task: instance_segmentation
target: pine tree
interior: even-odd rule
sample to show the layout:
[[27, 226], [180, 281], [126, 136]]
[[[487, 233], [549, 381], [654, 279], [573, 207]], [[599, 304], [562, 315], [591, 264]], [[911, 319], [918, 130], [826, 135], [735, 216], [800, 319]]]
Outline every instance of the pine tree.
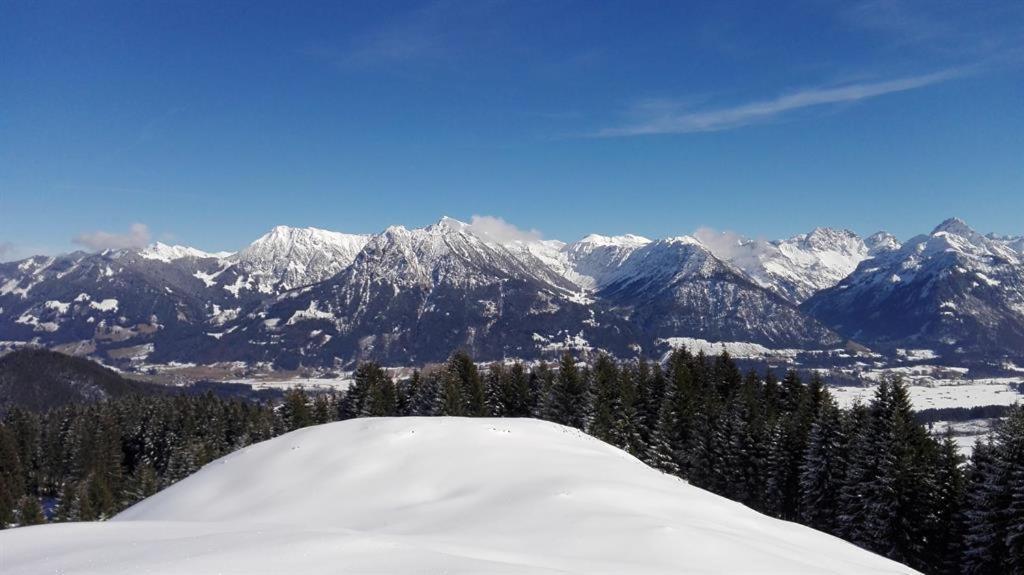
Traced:
[[19, 525], [24, 526], [38, 525], [46, 522], [42, 508], [37, 497], [29, 495], [26, 495], [21, 497], [18, 503], [18, 508], [17, 515]]
[[516, 362], [509, 369], [505, 380], [503, 396], [507, 417], [530, 417], [532, 404], [530, 380], [522, 363]]
[[463, 415], [476, 417], [486, 415], [485, 392], [483, 381], [471, 357], [464, 350], [453, 353], [446, 365], [447, 375], [452, 384], [458, 387], [458, 399], [462, 404], [461, 409], [446, 409], [446, 415]]
[[1012, 573], [1024, 573], [1024, 408], [1018, 405], [1011, 409], [1006, 419], [997, 429], [997, 444], [995, 462], [999, 472], [998, 479], [1001, 484], [1003, 500], [1007, 501], [1005, 533], [1004, 537], [1007, 554], [1006, 568]]
[[835, 535], [838, 531], [837, 521], [839, 514], [839, 493], [845, 473], [845, 467], [847, 455], [845, 451], [846, 443], [839, 409], [831, 398], [826, 398], [812, 426], [800, 469], [800, 501], [799, 516], [803, 523], [816, 529]]
[[359, 413], [360, 417], [382, 417], [393, 416], [397, 414], [397, 391], [393, 380], [377, 363], [366, 363], [359, 367], [365, 380], [364, 386], [365, 394]]
[[606, 354], [601, 354], [594, 365], [593, 374], [593, 417], [587, 433], [597, 438], [614, 445], [622, 446], [622, 438], [617, 435], [617, 418], [622, 416], [621, 393], [618, 368]]
[[286, 392], [281, 409], [282, 420], [287, 431], [291, 431], [312, 425], [314, 421], [309, 405], [309, 399], [302, 387], [292, 389]]
[[419, 416], [428, 416], [435, 415], [439, 403], [440, 389], [439, 375], [435, 373], [424, 376], [419, 371], [415, 371], [409, 384], [411, 389], [412, 397], [410, 407], [410, 415]]
[[577, 367], [574, 358], [566, 352], [562, 358], [551, 392], [551, 398], [549, 402], [549, 410], [552, 421], [582, 430], [586, 427], [588, 406], [587, 401], [587, 389], [586, 382]]
[[927, 556], [931, 558], [932, 567], [928, 572], [953, 575], [960, 572], [960, 562], [963, 552], [963, 523], [965, 488], [965, 479], [962, 467], [964, 458], [959, 454], [957, 447], [951, 436], [947, 433], [942, 442], [937, 456], [934, 501], [935, 514], [929, 531]]
[[508, 408], [506, 404], [507, 399], [505, 395], [507, 384], [507, 378], [504, 365], [499, 362], [495, 362], [488, 367], [487, 374], [484, 381], [485, 385], [485, 400], [487, 415], [490, 417], [506, 417], [508, 413]]
[[987, 441], [979, 441], [975, 444], [971, 457], [971, 463], [967, 475], [964, 547], [962, 566], [963, 573], [976, 574], [999, 573], [1009, 558], [1005, 543], [1005, 502], [999, 483], [996, 456], [996, 448], [991, 439]]

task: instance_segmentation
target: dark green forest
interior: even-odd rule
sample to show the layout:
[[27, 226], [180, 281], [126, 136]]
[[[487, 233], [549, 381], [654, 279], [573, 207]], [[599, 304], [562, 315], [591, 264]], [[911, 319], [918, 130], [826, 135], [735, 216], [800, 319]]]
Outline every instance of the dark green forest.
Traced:
[[288, 392], [281, 402], [263, 403], [206, 395], [126, 395], [99, 402], [70, 404], [41, 412], [16, 407], [9, 410], [0, 424], [0, 528], [54, 521], [102, 520], [191, 474], [205, 464], [232, 451], [301, 427], [358, 417], [399, 416], [535, 417], [577, 428], [625, 450], [651, 466], [767, 514], [814, 527], [928, 573], [1024, 573], [1024, 409], [1013, 407], [991, 438], [976, 445], [971, 461], [963, 461], [951, 439], [931, 436], [911, 408], [907, 387], [898, 380], [882, 382], [870, 403], [840, 410], [820, 377], [804, 380], [793, 370], [779, 380], [773, 373], [742, 372], [728, 355], [708, 357], [679, 350], [664, 363], [617, 362], [604, 355], [587, 364], [567, 355], [556, 365], [495, 364], [480, 369], [466, 353], [454, 353], [445, 364], [396, 381], [378, 364], [359, 365], [348, 391], [311, 395], [300, 389]]

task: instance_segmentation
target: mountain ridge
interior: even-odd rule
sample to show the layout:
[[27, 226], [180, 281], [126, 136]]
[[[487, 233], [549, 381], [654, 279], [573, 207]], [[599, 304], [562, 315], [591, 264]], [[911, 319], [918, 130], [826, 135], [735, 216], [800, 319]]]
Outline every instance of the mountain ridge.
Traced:
[[[852, 340], [870, 347], [923, 346], [936, 343], [872, 319], [878, 329], [845, 321], [833, 307], [854, 306], [839, 295], [858, 277], [908, 258], [935, 258], [948, 251], [979, 281], [1008, 281], [989, 296], [1011, 298], [997, 307], [1003, 320], [995, 330], [967, 326], [964, 337], [978, 342], [943, 348], [976, 355], [1014, 355], [1012, 347], [993, 344], [999, 334], [1017, 334], [1021, 323], [1012, 290], [1023, 257], [1016, 247], [1022, 238], [984, 236], [954, 218], [903, 244], [884, 231], [864, 239], [847, 230], [820, 228], [783, 240], [770, 241], [704, 233], [651, 240], [637, 235], [605, 236], [593, 234], [571, 243], [531, 236], [503, 238], [465, 222], [445, 217], [424, 228], [389, 227], [380, 234], [364, 235], [278, 226], [234, 254], [212, 254], [188, 247], [159, 244], [142, 249], [34, 257], [0, 265], [0, 343], [0, 349], [24, 342], [97, 355], [129, 368], [156, 363], [236, 361], [335, 366], [366, 359], [404, 363], [437, 361], [454, 348], [467, 348], [483, 359], [534, 358], [565, 351], [606, 351], [621, 356], [656, 356], [663, 342], [681, 338], [752, 343], [772, 348], [831, 349]], [[879, 303], [865, 295], [857, 305], [859, 315], [870, 317]], [[984, 274], [997, 259], [999, 271], [1010, 280]], [[886, 282], [867, 282], [882, 292]], [[913, 310], [913, 297], [900, 304]], [[839, 303], [825, 305], [826, 293]]]

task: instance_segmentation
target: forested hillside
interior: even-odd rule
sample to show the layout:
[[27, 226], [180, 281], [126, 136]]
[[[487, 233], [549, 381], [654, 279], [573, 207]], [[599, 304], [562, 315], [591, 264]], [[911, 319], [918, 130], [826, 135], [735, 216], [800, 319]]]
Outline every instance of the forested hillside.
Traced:
[[14, 408], [0, 427], [0, 522], [6, 525], [44, 522], [43, 505], [53, 521], [103, 519], [195, 471], [202, 465], [235, 449], [305, 426], [358, 417], [417, 415], [535, 417], [574, 427], [628, 451], [650, 465], [775, 517], [804, 523], [929, 573], [991, 573], [1024, 570], [1024, 510], [1017, 494], [1024, 492], [1024, 410], [1015, 406], [992, 440], [978, 444], [971, 462], [964, 462], [950, 439], [936, 440], [917, 422], [902, 382], [885, 381], [868, 405], [840, 410], [820, 378], [804, 381], [793, 371], [780, 381], [771, 374], [741, 373], [730, 356], [707, 357], [678, 351], [663, 365], [638, 362], [618, 363], [604, 356], [586, 365], [566, 355], [558, 365], [494, 364], [482, 370], [465, 353], [456, 353], [443, 365], [395, 382], [378, 364], [362, 364], [347, 392], [311, 395], [295, 389], [277, 406], [216, 398], [212, 394], [196, 397], [126, 397], [95, 404], [66, 406], [40, 415]]

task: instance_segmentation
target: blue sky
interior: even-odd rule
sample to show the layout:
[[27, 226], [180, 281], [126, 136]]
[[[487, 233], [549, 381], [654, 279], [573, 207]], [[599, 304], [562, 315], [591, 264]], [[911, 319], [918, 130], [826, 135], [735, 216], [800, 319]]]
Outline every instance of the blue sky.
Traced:
[[956, 214], [983, 232], [1024, 233], [1024, 3], [938, 1], [655, 2], [529, 1], [501, 2], [6, 2], [0, 12], [0, 260], [106, 244], [168, 240], [212, 250], [237, 249], [277, 223], [370, 233], [392, 224], [426, 225], [444, 214], [463, 219], [485, 214], [568, 241], [591, 232], [673, 236], [706, 227], [771, 238], [789, 236], [823, 224], [868, 233], [884, 228], [906, 238]]

